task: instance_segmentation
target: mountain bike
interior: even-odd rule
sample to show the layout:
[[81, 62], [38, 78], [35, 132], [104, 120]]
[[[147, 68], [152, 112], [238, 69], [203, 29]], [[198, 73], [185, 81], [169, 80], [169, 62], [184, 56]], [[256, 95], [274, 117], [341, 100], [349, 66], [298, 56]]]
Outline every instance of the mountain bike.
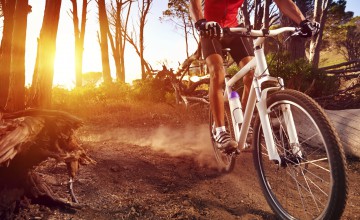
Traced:
[[[227, 75], [225, 79], [224, 99], [225, 103], [225, 121], [227, 130], [238, 143], [238, 148], [235, 152], [227, 153], [218, 149], [214, 143], [214, 119], [210, 113], [210, 130], [216, 159], [223, 171], [228, 172], [233, 170], [237, 155], [241, 153], [246, 145], [246, 140], [252, 118], [252, 148], [254, 164], [263, 193], [271, 209], [282, 219], [338, 219], [342, 214], [346, 204], [348, 188], [347, 184], [346, 163], [343, 149], [337, 134], [324, 111], [314, 100], [305, 94], [295, 90], [285, 89], [283, 78], [270, 76], [262, 45], [266, 37], [275, 36], [285, 32], [293, 32], [292, 36], [299, 35], [299, 29], [292, 27], [284, 27], [273, 30], [255, 30], [240, 28], [227, 28], [223, 30], [224, 36], [233, 34], [254, 38], [254, 58], [238, 72], [231, 77]], [[235, 83], [247, 74], [249, 70], [255, 70], [254, 76], [245, 112], [230, 108], [229, 101]]]

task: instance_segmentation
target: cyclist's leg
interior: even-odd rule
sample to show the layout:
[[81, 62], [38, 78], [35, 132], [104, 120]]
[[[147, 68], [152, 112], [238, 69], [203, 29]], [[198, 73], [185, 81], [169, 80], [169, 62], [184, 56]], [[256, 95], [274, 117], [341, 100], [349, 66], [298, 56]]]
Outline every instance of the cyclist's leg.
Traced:
[[217, 127], [225, 126], [224, 125], [224, 100], [223, 95], [222, 86], [224, 82], [224, 74], [225, 74], [223, 66], [223, 61], [221, 56], [217, 54], [211, 54], [213, 55], [209, 55], [206, 59], [206, 63], [208, 67], [210, 75], [210, 85], [209, 92], [210, 104], [215, 121], [216, 128]]
[[216, 127], [224, 126], [224, 101], [223, 97], [222, 86], [224, 82], [224, 77], [225, 73], [223, 65], [222, 52], [222, 46], [218, 39], [202, 38], [201, 41], [203, 55], [205, 59], [210, 75], [210, 86], [209, 91], [210, 105], [214, 119]]
[[[249, 38], [245, 38], [237, 36], [234, 36], [233, 38], [224, 42], [228, 48], [229, 47], [231, 49], [230, 53], [233, 59], [239, 66], [241, 68], [245, 65], [252, 59], [254, 55], [253, 50], [252, 43]], [[243, 77], [244, 89], [243, 91], [241, 103], [242, 103], [242, 108], [245, 109], [246, 107], [247, 102], [254, 73], [254, 71], [250, 71], [248, 74]]]
[[216, 130], [214, 138], [218, 146], [218, 148], [227, 151], [232, 151], [237, 148], [237, 143], [231, 138], [230, 134], [226, 131], [224, 119], [224, 100], [222, 86], [223, 88], [225, 72], [223, 65], [222, 52], [222, 47], [220, 41], [216, 39], [202, 38], [201, 41], [203, 53], [206, 63], [210, 73], [210, 86], [209, 90], [210, 105], [215, 124], [215, 130]]
[[[247, 75], [246, 74], [243, 78], [244, 89], [243, 90], [242, 99], [241, 101], [243, 109], [246, 109], [246, 105], [248, 100], [248, 98], [250, 91], [251, 86], [254, 74], [254, 71], [252, 70], [250, 70]], [[244, 58], [239, 62], [239, 67], [241, 68], [246, 65], [246, 64], [252, 60], [253, 56], [248, 56]]]

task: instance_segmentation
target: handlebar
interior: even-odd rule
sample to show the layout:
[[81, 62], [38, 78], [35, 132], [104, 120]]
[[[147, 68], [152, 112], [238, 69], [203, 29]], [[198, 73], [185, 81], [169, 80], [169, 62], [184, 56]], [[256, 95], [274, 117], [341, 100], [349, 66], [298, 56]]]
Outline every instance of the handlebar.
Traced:
[[235, 27], [233, 28], [223, 28], [223, 36], [225, 36], [233, 34], [238, 34], [245, 37], [262, 37], [275, 36], [285, 32], [295, 32], [290, 36], [297, 36], [301, 32], [299, 28], [293, 27], [282, 27], [277, 29], [271, 30], [267, 29], [255, 30], [248, 28], [239, 27]]
[[265, 39], [265, 37], [272, 37], [280, 34], [286, 32], [294, 32], [284, 41], [286, 41], [291, 37], [299, 36], [301, 34], [301, 30], [299, 28], [293, 27], [282, 27], [277, 29], [271, 30], [267, 29], [255, 30], [248, 28], [239, 27], [236, 27], [232, 28], [224, 28], [222, 29], [221, 38], [225, 36], [225, 37], [229, 35], [235, 35], [233, 34], [239, 35], [243, 37], [259, 37], [255, 40], [254, 41], [254, 45], [255, 47], [261, 45]]

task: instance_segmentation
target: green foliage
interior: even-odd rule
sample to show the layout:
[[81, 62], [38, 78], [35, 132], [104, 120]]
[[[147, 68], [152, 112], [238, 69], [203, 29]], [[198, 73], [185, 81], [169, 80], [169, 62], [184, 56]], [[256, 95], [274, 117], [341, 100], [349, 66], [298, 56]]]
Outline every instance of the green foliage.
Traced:
[[105, 111], [109, 112], [114, 112], [119, 110], [117, 106], [121, 106], [126, 103], [147, 102], [164, 102], [171, 98], [171, 94], [166, 94], [165, 82], [157, 79], [147, 79], [134, 81], [133, 85], [122, 83], [101, 84], [100, 86], [90, 85], [74, 89], [70, 91], [60, 87], [55, 87], [52, 92], [53, 108], [81, 114], [90, 115], [98, 114]]
[[327, 20], [325, 26], [324, 35], [323, 40], [325, 48], [333, 49], [334, 48], [341, 54], [342, 54], [347, 61], [351, 60], [356, 59], [360, 56], [360, 21], [359, 23], [360, 17], [353, 18], [353, 12], [349, 11], [345, 11], [346, 7], [346, 0], [339, 0], [331, 3], [330, 7], [328, 11]]
[[115, 102], [126, 102], [130, 100], [130, 93], [131, 89], [130, 85], [122, 83], [113, 83], [107, 85], [103, 84], [97, 87], [94, 85], [89, 85], [82, 87], [76, 88], [70, 91], [66, 89], [59, 87], [53, 88], [52, 92], [53, 108], [65, 110], [71, 112], [85, 112], [88, 114], [97, 114], [103, 111], [108, 106]]
[[327, 76], [325, 73], [317, 69], [313, 69], [310, 63], [305, 59], [299, 59], [291, 62], [289, 55], [286, 53], [280, 53], [275, 55], [271, 53], [268, 57], [269, 63], [269, 70], [272, 76], [275, 76], [283, 78], [285, 82], [285, 87], [305, 92], [314, 97], [318, 97], [334, 93], [338, 89], [338, 85], [336, 77]]
[[[237, 65], [235, 61], [232, 65], [227, 68], [227, 73], [232, 76], [236, 74], [240, 69], [238, 65]], [[234, 90], [238, 91], [238, 93], [242, 93], [243, 84], [242, 80], [238, 80], [240, 81], [237, 81], [233, 87], [233, 91]]]
[[240, 69], [236, 63], [234, 62], [232, 65], [227, 68], [227, 73], [230, 75], [235, 75]]
[[188, 28], [192, 26], [191, 21], [191, 19], [189, 9], [189, 0], [169, 0], [168, 4], [168, 8], [164, 11], [163, 12], [163, 17], [160, 17], [160, 20], [170, 21], [175, 24], [175, 26], [181, 30], [186, 29], [190, 29]]
[[166, 97], [166, 86], [165, 81], [159, 79], [153, 78], [147, 78], [149, 79], [141, 80], [137, 80], [133, 82], [132, 93], [131, 97], [137, 100], [145, 101], [162, 102], [166, 100], [165, 95]]
[[335, 43], [336, 48], [345, 58], [348, 61], [352, 60], [357, 59], [360, 57], [360, 17], [355, 17], [345, 24], [341, 25], [336, 28], [336, 34], [341, 36], [337, 38], [339, 39], [334, 39], [334, 45]]

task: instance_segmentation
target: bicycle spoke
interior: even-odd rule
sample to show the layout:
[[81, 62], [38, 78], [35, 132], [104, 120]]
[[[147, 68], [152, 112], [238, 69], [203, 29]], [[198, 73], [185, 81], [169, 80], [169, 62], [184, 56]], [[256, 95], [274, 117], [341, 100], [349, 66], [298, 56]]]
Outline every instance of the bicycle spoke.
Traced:
[[305, 206], [304, 197], [302, 196], [301, 187], [300, 188], [301, 184], [297, 181], [295, 174], [294, 176], [294, 172], [296, 171], [292, 170], [293, 174], [291, 173], [288, 172], [290, 171], [287, 171], [289, 174], [292, 179], [293, 177], [294, 182], [295, 181], [297, 189], [298, 194], [300, 198], [303, 209], [304, 214], [306, 215], [307, 213], [304, 211], [306, 210]]
[[[324, 131], [324, 127], [330, 127], [323, 124], [320, 127], [318, 123], [322, 120], [318, 115], [320, 111], [315, 113], [311, 111], [317, 107], [312, 108], [310, 113], [299, 104], [302, 100], [298, 103], [297, 101], [288, 101], [293, 98], [284, 94], [287, 92], [277, 92], [282, 94], [269, 101], [269, 118], [276, 149], [281, 159], [281, 163], [277, 163], [269, 160], [266, 143], [260, 121], [256, 123], [258, 127], [255, 127], [254, 132], [256, 139], [254, 140], [257, 154], [254, 155], [262, 162], [256, 162], [259, 176], [268, 201], [272, 209], [284, 219], [318, 219], [329, 218], [334, 213], [343, 211], [342, 203], [333, 200], [333, 193], [337, 193], [337, 197], [344, 199], [342, 188], [334, 192], [334, 183], [341, 178], [335, 171], [344, 172], [341, 167], [332, 165], [335, 156], [340, 155], [338, 151], [334, 152], [333, 147], [338, 147], [332, 142], [328, 142], [329, 139], [334, 140], [333, 136], [330, 135]], [[292, 111], [285, 115], [290, 117], [287, 120], [282, 113], [281, 106], [285, 104], [288, 108], [285, 111]], [[289, 135], [290, 129], [285, 123], [291, 123], [295, 128], [296, 133]], [[339, 206], [338, 210], [334, 211], [334, 206], [329, 203], [335, 203]], [[295, 140], [299, 143], [291, 143], [290, 137]]]
[[[287, 172], [292, 179], [296, 182], [296, 185], [298, 189], [298, 193], [301, 200], [302, 202], [304, 197], [305, 198], [304, 194], [301, 189], [302, 189], [307, 192], [307, 193], [311, 195], [311, 196], [313, 200], [316, 205], [319, 212], [320, 210], [318, 207], [318, 203], [321, 203], [319, 204], [324, 205], [320, 200], [316, 199], [316, 198], [313, 194], [308, 184], [307, 186], [306, 186], [298, 181], [295, 175], [293, 175], [287, 171]], [[306, 210], [306, 208], [304, 204], [303, 205], [304, 210]]]
[[306, 142], [310, 140], [319, 134], [317, 133], [315, 134], [310, 137], [306, 139], [302, 142], [299, 144], [302, 145], [305, 143], [308, 143]]
[[319, 159], [310, 161], [303, 162], [298, 165], [301, 165], [310, 164], [315, 166], [328, 172], [330, 172], [330, 170], [323, 167], [319, 165], [318, 165], [315, 163], [313, 162], [316, 162], [328, 160], [328, 158], [321, 158], [323, 159]]

